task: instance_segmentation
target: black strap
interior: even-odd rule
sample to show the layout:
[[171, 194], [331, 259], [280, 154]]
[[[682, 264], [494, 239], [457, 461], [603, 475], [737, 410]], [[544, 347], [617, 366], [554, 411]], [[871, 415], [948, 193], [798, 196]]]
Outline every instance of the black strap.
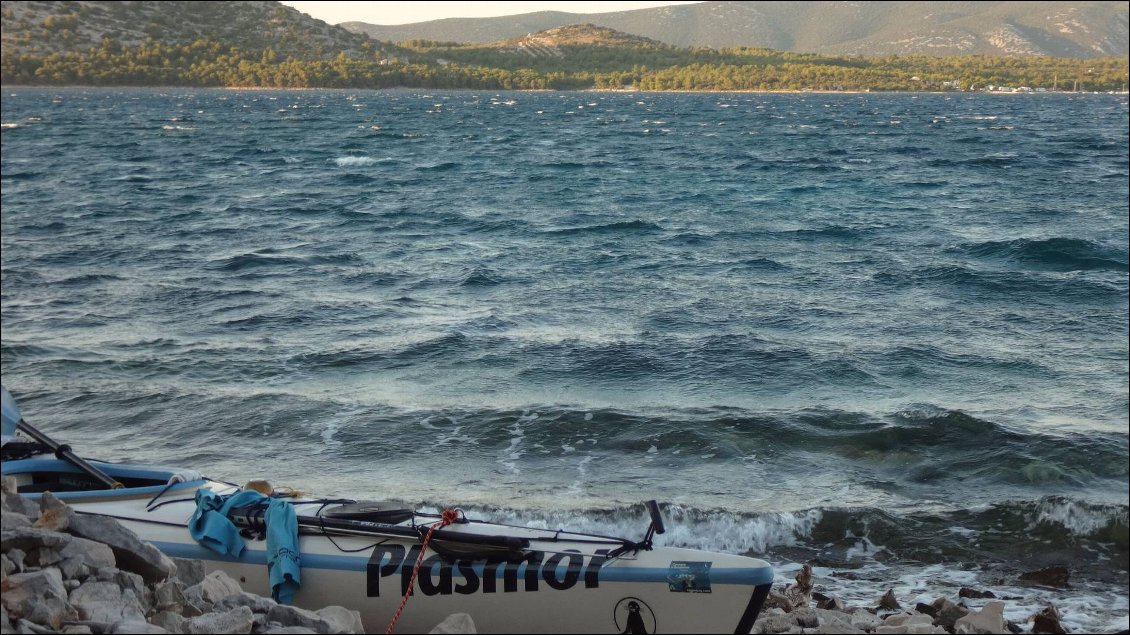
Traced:
[[11, 441], [1, 447], [0, 452], [0, 459], [6, 461], [26, 459], [32, 456], [50, 453], [51, 449], [49, 446], [35, 441]]

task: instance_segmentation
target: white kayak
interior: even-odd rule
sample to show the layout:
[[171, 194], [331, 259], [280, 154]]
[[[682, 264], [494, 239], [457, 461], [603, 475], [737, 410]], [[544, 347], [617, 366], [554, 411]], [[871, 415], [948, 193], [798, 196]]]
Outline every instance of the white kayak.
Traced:
[[[413, 592], [395, 628], [402, 632], [427, 632], [452, 613], [469, 613], [481, 633], [573, 632], [582, 633], [749, 633], [774, 580], [771, 567], [761, 559], [652, 545], [652, 536], [663, 531], [658, 507], [650, 503], [652, 523], [643, 541], [557, 530], [538, 529], [478, 521], [458, 514], [453, 524], [437, 528], [425, 551]], [[222, 555], [195, 542], [186, 526], [196, 509], [196, 491], [205, 488], [223, 496], [239, 492], [239, 486], [202, 478], [168, 485], [176, 469], [56, 458], [48, 453], [2, 462], [2, 473], [15, 478], [20, 493], [34, 499], [49, 490], [80, 513], [111, 516], [170, 556], [204, 561], [207, 571], [221, 570], [240, 582], [248, 592], [270, 597], [266, 542], [254, 535], [257, 521], [252, 515], [231, 514], [236, 525], [244, 528], [244, 550], [238, 558]], [[427, 529], [439, 520], [438, 515], [376, 503], [336, 499], [288, 498], [297, 513], [301, 584], [293, 604], [312, 609], [335, 604], [359, 611], [367, 632], [383, 632], [397, 610], [410, 583]], [[102, 473], [125, 486], [113, 490], [91, 474]]]

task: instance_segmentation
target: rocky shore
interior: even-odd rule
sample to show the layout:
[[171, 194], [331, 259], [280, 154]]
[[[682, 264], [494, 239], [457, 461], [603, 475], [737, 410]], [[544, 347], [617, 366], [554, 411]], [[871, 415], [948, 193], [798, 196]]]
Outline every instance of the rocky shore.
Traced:
[[[2, 633], [112, 634], [117, 633], [322, 633], [365, 633], [359, 613], [336, 605], [312, 611], [286, 605], [243, 591], [239, 583], [219, 570], [206, 575], [202, 561], [171, 559], [111, 518], [79, 514], [47, 492], [38, 504], [15, 493], [14, 482], [4, 478], [2, 493], [2, 610], [0, 626]], [[954, 598], [939, 597], [929, 604], [901, 607], [892, 591], [877, 599], [873, 607], [847, 607], [840, 599], [815, 592], [811, 567], [804, 565], [793, 582], [771, 593], [753, 633], [874, 633], [878, 635], [952, 633], [1067, 633], [1052, 605], [1019, 624], [1005, 619], [1003, 602], [995, 600], [991, 592], [962, 588]], [[438, 625], [432, 633], [474, 633], [472, 618], [459, 613]], [[990, 600], [977, 610], [966, 605], [967, 599]], [[1040, 572], [1054, 584], [1059, 571]]]
[[[827, 633], [850, 634], [874, 633], [879, 635], [958, 634], [1005, 634], [1032, 633], [1063, 634], [1067, 632], [1055, 607], [1050, 605], [1021, 624], [1008, 621], [1004, 616], [1005, 602], [996, 600], [992, 592], [961, 587], [956, 598], [939, 597], [929, 604], [918, 603], [913, 607], [902, 607], [891, 590], [877, 600], [872, 607], [846, 607], [840, 599], [815, 592], [811, 567], [805, 564], [796, 576], [795, 582], [770, 594], [763, 611], [753, 628], [753, 633]], [[990, 600], [977, 610], [966, 605], [966, 599]], [[1037, 573], [1051, 577], [1062, 575], [1057, 569]]]

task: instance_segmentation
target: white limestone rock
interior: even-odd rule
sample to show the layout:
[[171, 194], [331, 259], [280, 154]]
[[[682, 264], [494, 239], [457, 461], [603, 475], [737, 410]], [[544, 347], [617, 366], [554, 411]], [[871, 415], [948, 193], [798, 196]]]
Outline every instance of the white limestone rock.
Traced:
[[462, 634], [473, 634], [477, 632], [474, 622], [470, 615], [466, 613], [456, 613], [449, 616], [429, 632], [432, 634], [441, 634], [445, 635]]
[[92, 581], [84, 583], [70, 593], [68, 602], [78, 610], [81, 619], [93, 622], [102, 622], [110, 624], [129, 619], [145, 621], [145, 612], [132, 590], [123, 590], [118, 584], [108, 581]]
[[243, 592], [241, 585], [233, 578], [223, 571], [218, 570], [210, 573], [198, 584], [189, 587], [184, 590], [183, 595], [186, 601], [198, 605], [199, 600], [211, 604], [217, 603], [231, 596], [237, 595]]
[[337, 630], [341, 625], [328, 620], [317, 612], [311, 611], [288, 605], [275, 605], [267, 614], [267, 621], [276, 622], [283, 626], [296, 626], [310, 629], [316, 633], [323, 635], [328, 635], [334, 633], [349, 632]]
[[253, 624], [253, 613], [247, 606], [241, 606], [223, 613], [211, 613], [192, 618], [186, 625], [186, 632], [195, 635], [228, 634], [247, 634], [251, 632]]
[[142, 620], [132, 620], [122, 620], [110, 626], [109, 633], [113, 635], [128, 635], [132, 634], [141, 635], [158, 635], [170, 633], [165, 629]]
[[316, 611], [316, 614], [331, 625], [331, 633], [364, 633], [365, 631], [359, 611], [347, 609], [340, 606], [329, 606]]
[[954, 625], [954, 632], [959, 635], [972, 634], [1005, 634], [1009, 633], [1003, 613], [1005, 604], [999, 601], [988, 602], [978, 613], [971, 613], [957, 620]]

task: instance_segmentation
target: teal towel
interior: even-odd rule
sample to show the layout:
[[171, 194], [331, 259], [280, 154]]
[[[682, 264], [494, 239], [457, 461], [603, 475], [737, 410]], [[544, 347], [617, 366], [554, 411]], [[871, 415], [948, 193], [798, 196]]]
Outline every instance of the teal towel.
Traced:
[[272, 498], [265, 514], [265, 520], [267, 531], [266, 538], [268, 554], [268, 565], [273, 599], [282, 604], [292, 604], [295, 593], [299, 590], [301, 582], [300, 569], [300, 557], [297, 541], [298, 528], [295, 509], [288, 501]]
[[258, 492], [251, 490], [244, 490], [232, 495], [222, 496], [205, 487], [196, 491], [197, 508], [187, 524], [191, 535], [196, 541], [218, 553], [239, 557], [244, 549], [244, 543], [237, 527], [228, 519], [228, 515], [233, 508], [247, 506], [267, 498]]
[[234, 509], [257, 505], [267, 505], [264, 517], [267, 547], [267, 562], [273, 598], [281, 604], [291, 604], [301, 582], [297, 516], [293, 507], [288, 501], [267, 497], [253, 490], [244, 490], [234, 494], [223, 496], [203, 487], [196, 494], [197, 508], [188, 523], [191, 536], [199, 543], [221, 554], [239, 557], [242, 553], [245, 545], [238, 529], [227, 516]]

